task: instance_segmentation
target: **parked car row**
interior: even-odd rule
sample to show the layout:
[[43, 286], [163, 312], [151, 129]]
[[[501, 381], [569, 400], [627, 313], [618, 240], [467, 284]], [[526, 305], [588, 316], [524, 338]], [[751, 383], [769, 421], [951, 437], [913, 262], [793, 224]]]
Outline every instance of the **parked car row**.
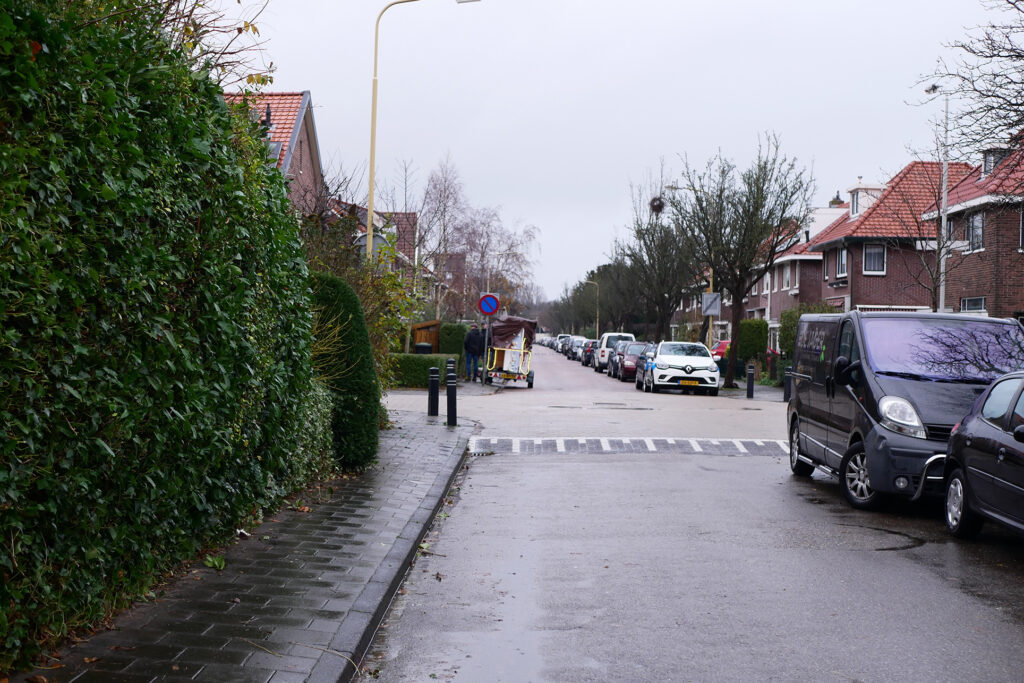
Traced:
[[680, 388], [685, 393], [701, 393], [714, 396], [719, 392], [719, 368], [707, 347], [700, 343], [688, 342], [657, 342], [637, 341], [631, 333], [604, 333], [599, 340], [565, 334], [549, 338], [546, 344], [570, 360], [575, 360], [597, 372], [605, 372], [607, 376], [624, 382], [633, 381], [637, 390], [656, 393], [666, 388]]
[[805, 315], [799, 319], [792, 377], [792, 396], [787, 411], [791, 471], [798, 476], [809, 476], [816, 468], [836, 476], [843, 496], [854, 508], [875, 508], [887, 496], [901, 496], [915, 501], [924, 495], [945, 496], [945, 522], [952, 535], [967, 537], [977, 533], [985, 520], [993, 520], [1024, 533], [1024, 328], [1016, 320], [928, 313], [854, 313]]

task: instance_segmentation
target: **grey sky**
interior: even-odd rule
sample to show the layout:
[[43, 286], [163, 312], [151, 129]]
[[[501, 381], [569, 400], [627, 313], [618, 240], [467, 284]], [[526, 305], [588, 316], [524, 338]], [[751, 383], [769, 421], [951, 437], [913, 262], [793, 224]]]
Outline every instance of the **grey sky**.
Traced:
[[[680, 0], [491, 0], [465, 4], [449, 0], [422, 0], [388, 9], [381, 24], [377, 180], [396, 180], [400, 160], [413, 161], [420, 184], [447, 153], [458, 169], [471, 204], [499, 208], [507, 226], [536, 225], [542, 233], [533, 272], [548, 299], [607, 259], [613, 238], [624, 236], [631, 217], [630, 185], [656, 173], [662, 158], [670, 172], [681, 167], [680, 154], [699, 166], [719, 150], [743, 167], [756, 149], [758, 134], [771, 130], [780, 136], [784, 152], [813, 167], [818, 189], [814, 202], [820, 206], [864, 176], [865, 181], [884, 181], [913, 158], [908, 148], [929, 149], [940, 102], [917, 108], [905, 102], [923, 99], [917, 82], [947, 50], [943, 46], [993, 16], [976, 0], [864, 0], [854, 3], [819, 0], [701, 2]], [[388, 0], [272, 0], [258, 25], [277, 70], [272, 90], [311, 90], [323, 163], [364, 168], [368, 157], [374, 20]]]

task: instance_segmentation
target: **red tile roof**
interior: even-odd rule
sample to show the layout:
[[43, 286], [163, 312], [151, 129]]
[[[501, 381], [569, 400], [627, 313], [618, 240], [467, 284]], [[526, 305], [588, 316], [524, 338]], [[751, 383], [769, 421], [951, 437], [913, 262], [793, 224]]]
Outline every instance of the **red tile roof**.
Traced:
[[[935, 202], [941, 187], [941, 162], [915, 161], [904, 168], [888, 182], [886, 188], [876, 200], [856, 217], [851, 218], [848, 212], [839, 218], [826, 228], [813, 240], [812, 247], [815, 251], [820, 251], [833, 243], [850, 239], [906, 239], [928, 237], [931, 228], [923, 224], [920, 218], [924, 211]], [[949, 168], [949, 181], [951, 185], [959, 182], [973, 169], [970, 165], [962, 163], [950, 163]]]
[[[981, 198], [988, 197], [994, 200], [1024, 196], [1024, 149], [1019, 148], [1012, 151], [987, 175], [983, 177], [981, 173], [983, 167], [977, 166], [965, 177], [951, 187], [948, 194], [947, 205], [950, 210], [955, 210], [958, 206], [969, 203], [988, 203]], [[939, 209], [939, 201], [926, 208], [925, 213], [936, 213]]]
[[[305, 110], [309, 106], [310, 96], [309, 90], [302, 92], [268, 93], [252, 93], [247, 96], [253, 111], [263, 121], [268, 104], [271, 112], [271, 127], [268, 138], [271, 142], [280, 143], [277, 165], [283, 172], [287, 173], [286, 162], [289, 158], [289, 153], [297, 137]], [[225, 101], [231, 104], [243, 102], [243, 93], [224, 93]]]

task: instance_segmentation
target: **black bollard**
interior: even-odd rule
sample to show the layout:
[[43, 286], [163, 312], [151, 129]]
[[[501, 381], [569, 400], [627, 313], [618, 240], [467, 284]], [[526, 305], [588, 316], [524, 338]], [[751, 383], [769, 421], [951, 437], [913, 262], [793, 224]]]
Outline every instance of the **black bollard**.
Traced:
[[455, 365], [455, 358], [450, 357], [446, 361], [446, 376], [448, 372], [457, 372]]
[[754, 388], [754, 367], [752, 364], [748, 364], [746, 370], [747, 385], [746, 388], [746, 396], [749, 400], [753, 398]]
[[792, 377], [791, 379], [792, 366], [788, 366], [785, 368], [784, 381], [783, 387], [784, 391], [783, 400], [788, 403], [791, 399], [792, 385]]
[[438, 416], [439, 412], [439, 369], [436, 367], [430, 367], [429, 372], [428, 397], [428, 416]]
[[453, 367], [448, 370], [447, 377], [447, 426], [456, 426], [457, 422], [456, 391], [456, 373]]

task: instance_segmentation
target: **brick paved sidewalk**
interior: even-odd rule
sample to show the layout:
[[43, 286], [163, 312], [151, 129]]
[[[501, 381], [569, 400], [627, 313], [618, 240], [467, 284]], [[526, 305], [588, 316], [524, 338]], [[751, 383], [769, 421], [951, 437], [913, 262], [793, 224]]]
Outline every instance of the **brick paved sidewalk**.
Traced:
[[111, 631], [102, 632], [62, 653], [63, 667], [14, 676], [14, 682], [40, 675], [53, 682], [185, 680], [254, 683], [331, 682], [348, 680], [354, 672], [353, 662], [365, 651], [463, 459], [468, 439], [475, 425], [462, 419], [460, 427], [447, 428], [442, 418], [428, 418], [422, 413], [391, 411], [397, 428], [382, 432], [378, 464], [359, 477], [337, 484], [328, 502], [311, 504], [311, 512], [281, 511], [225, 552], [226, 568], [220, 572], [200, 565], [170, 585], [158, 600], [134, 608], [118, 616]]

